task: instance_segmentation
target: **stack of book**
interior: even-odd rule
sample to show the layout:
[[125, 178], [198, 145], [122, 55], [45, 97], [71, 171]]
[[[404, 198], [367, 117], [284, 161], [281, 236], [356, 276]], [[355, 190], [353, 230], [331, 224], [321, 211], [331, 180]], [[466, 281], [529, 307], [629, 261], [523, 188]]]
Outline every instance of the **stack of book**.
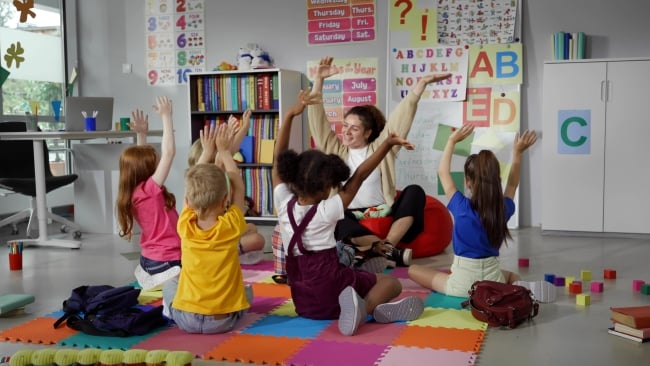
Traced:
[[574, 33], [566, 32], [555, 32], [551, 40], [553, 59], [556, 60], [561, 60], [584, 59], [587, 40], [587, 37], [584, 32], [578, 32]]
[[634, 307], [611, 307], [611, 318], [613, 322], [613, 327], [609, 328], [608, 333], [638, 342], [643, 343], [650, 341], [650, 306], [636, 306]]

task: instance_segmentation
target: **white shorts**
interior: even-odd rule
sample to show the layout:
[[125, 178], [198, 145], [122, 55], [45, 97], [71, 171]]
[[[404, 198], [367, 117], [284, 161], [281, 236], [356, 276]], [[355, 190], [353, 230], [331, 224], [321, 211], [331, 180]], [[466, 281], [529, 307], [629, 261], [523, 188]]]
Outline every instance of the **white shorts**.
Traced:
[[475, 281], [484, 280], [490, 280], [505, 283], [506, 279], [501, 270], [498, 257], [491, 257], [479, 259], [466, 258], [455, 255], [451, 268], [451, 273], [447, 280], [445, 292], [448, 295], [462, 297], [469, 297], [468, 292]]

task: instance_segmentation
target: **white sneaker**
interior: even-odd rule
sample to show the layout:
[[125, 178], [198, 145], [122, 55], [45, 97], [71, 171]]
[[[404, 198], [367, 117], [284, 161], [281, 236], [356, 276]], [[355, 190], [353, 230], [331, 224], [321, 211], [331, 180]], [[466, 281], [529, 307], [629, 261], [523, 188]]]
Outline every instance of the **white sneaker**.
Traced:
[[547, 281], [515, 281], [512, 285], [518, 285], [530, 290], [537, 301], [543, 303], [550, 303], [556, 301], [557, 292], [556, 287], [552, 284]]
[[179, 275], [181, 270], [180, 266], [174, 266], [165, 271], [151, 275], [149, 274], [138, 264], [135, 269], [134, 274], [140, 287], [145, 291], [150, 291], [162, 288], [162, 286], [166, 281]]
[[374, 309], [373, 316], [378, 323], [391, 323], [399, 321], [411, 321], [417, 319], [422, 313], [424, 309], [424, 304], [421, 298], [410, 296], [395, 302], [379, 304]]
[[259, 263], [263, 258], [263, 254], [264, 254], [262, 250], [257, 250], [259, 251], [252, 251], [240, 254], [239, 256], [240, 264], [251, 265]]
[[366, 316], [365, 302], [350, 285], [339, 294], [340, 315], [338, 321], [339, 330], [343, 335], [350, 336], [354, 334]]

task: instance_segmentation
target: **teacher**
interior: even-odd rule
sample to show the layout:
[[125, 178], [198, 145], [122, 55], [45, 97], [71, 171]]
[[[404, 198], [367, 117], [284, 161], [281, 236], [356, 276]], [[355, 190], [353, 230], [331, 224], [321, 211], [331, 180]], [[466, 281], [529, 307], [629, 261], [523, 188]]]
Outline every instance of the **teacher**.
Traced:
[[[409, 266], [411, 261], [411, 249], [396, 248], [395, 243], [411, 243], [423, 230], [426, 195], [423, 189], [417, 185], [410, 185], [404, 188], [396, 199], [396, 179], [395, 160], [400, 146], [395, 146], [364, 182], [346, 211], [344, 218], [337, 223], [335, 234], [336, 240], [356, 246], [358, 250], [368, 255], [381, 255], [401, 266]], [[411, 127], [417, 108], [417, 104], [426, 86], [430, 83], [442, 81], [451, 77], [450, 73], [423, 76], [390, 114], [388, 122], [380, 110], [372, 105], [354, 106], [344, 114], [341, 141], [332, 130], [322, 103], [309, 105], [308, 110], [309, 127], [318, 149], [325, 152], [339, 155], [353, 171], [385, 140], [390, 131], [406, 139]], [[312, 86], [312, 94], [323, 93], [323, 80], [338, 73], [337, 68], [332, 66], [333, 57], [321, 58]], [[360, 223], [363, 218], [390, 216], [394, 219], [385, 238], [380, 238]]]

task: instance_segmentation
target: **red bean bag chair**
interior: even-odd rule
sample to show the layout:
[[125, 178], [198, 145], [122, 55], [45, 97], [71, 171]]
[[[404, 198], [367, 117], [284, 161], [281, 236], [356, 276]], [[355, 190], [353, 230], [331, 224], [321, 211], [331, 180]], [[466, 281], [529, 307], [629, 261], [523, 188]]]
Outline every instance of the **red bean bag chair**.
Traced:
[[[452, 235], [452, 218], [446, 206], [432, 196], [427, 195], [424, 211], [424, 229], [415, 240], [408, 244], [398, 243], [398, 247], [412, 249], [412, 258], [418, 258], [436, 255], [444, 251], [451, 241]], [[380, 238], [385, 238], [394, 219], [390, 217], [369, 218], [361, 220], [360, 223], [371, 231]]]

